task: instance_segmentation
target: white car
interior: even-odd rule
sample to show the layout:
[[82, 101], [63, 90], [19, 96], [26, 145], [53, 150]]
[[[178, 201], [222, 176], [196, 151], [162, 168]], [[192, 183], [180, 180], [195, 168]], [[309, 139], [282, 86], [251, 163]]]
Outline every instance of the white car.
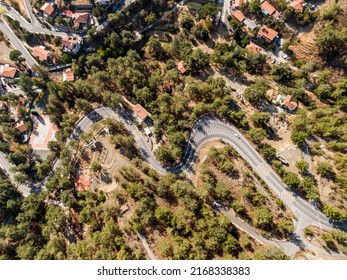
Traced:
[[240, 139], [240, 136], [236, 133], [234, 134], [236, 138]]
[[284, 53], [282, 56], [285, 60], [286, 59], [288, 58], [288, 55]]

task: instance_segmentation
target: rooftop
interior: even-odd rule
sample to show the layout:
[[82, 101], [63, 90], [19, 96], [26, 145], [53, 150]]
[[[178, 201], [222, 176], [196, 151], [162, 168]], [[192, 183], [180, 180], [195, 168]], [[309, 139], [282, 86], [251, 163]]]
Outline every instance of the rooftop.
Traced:
[[21, 122], [16, 123], [15, 128], [16, 128], [22, 133], [28, 130], [27, 129], [27, 128], [24, 122], [23, 121], [19, 121]]
[[33, 48], [33, 55], [34, 57], [38, 57], [40, 61], [46, 61], [49, 55], [49, 51], [45, 50], [43, 46], [37, 46]]
[[306, 2], [303, 0], [296, 0], [291, 3], [291, 7], [294, 7], [292, 8], [301, 12], [305, 11], [304, 10], [304, 6], [302, 5]]
[[275, 13], [276, 11], [276, 10], [268, 1], [264, 1], [261, 5], [262, 10], [264, 10], [267, 14], [271, 15]]
[[278, 36], [278, 32], [264, 25], [259, 31], [258, 34], [259, 36], [264, 37], [267, 42], [271, 42]]
[[2, 77], [9, 78], [13, 79], [15, 77], [17, 70], [17, 68], [16, 67], [12, 67], [7, 65], [1, 65], [0, 68], [0, 76]]
[[70, 68], [66, 69], [63, 73], [63, 80], [66, 81], [74, 81], [75, 79], [73, 70]]
[[91, 185], [90, 179], [88, 175], [84, 174], [81, 174], [76, 177], [76, 179], [75, 186], [77, 191], [84, 191], [89, 189]]
[[262, 51], [262, 48], [256, 44], [252, 42], [250, 42], [246, 47], [246, 49], [254, 52], [258, 52]]
[[298, 105], [297, 102], [296, 103], [294, 99], [291, 95], [287, 95], [284, 99], [284, 101], [283, 102], [286, 107], [291, 111], [295, 110], [296, 109]]
[[140, 104], [136, 104], [133, 108], [133, 110], [137, 116], [138, 117], [143, 121], [149, 116], [149, 114]]
[[246, 18], [241, 11], [237, 10], [233, 13], [233, 15], [238, 21], [242, 23]]
[[177, 65], [177, 69], [179, 70], [181, 74], [184, 74], [187, 70], [187, 69], [184, 65], [183, 61], [180, 61]]
[[41, 8], [41, 10], [45, 13], [50, 16], [51, 15], [53, 14], [55, 10], [54, 8], [50, 3], [46, 2]]

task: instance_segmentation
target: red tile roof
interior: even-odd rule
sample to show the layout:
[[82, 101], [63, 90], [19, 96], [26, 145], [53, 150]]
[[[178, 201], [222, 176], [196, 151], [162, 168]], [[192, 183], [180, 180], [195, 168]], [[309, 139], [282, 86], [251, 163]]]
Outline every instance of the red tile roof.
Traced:
[[264, 37], [264, 38], [267, 42], [271, 42], [275, 39], [278, 34], [276, 31], [266, 26], [264, 26], [259, 30], [258, 34], [259, 36]]
[[293, 1], [291, 4], [291, 5], [294, 9], [302, 12], [304, 11], [304, 6], [302, 5], [306, 2], [303, 0], [295, 0], [297, 1]]
[[243, 0], [235, 0], [234, 5], [232, 6], [236, 7], [240, 7], [241, 4], [242, 6]]
[[13, 79], [15, 77], [17, 70], [17, 68], [8, 66], [6, 65], [2, 65], [4, 66], [0, 66], [0, 76], [2, 77], [9, 78]]
[[66, 49], [73, 50], [74, 48], [76, 43], [78, 43], [80, 42], [76, 39], [71, 38], [67, 37], [63, 37], [65, 38], [62, 38], [62, 46], [68, 48]]
[[267, 1], [265, 1], [261, 4], [261, 8], [264, 10], [270, 15], [275, 14], [273, 13], [277, 12], [275, 8]]
[[237, 10], [233, 13], [233, 15], [238, 21], [242, 23], [246, 18], [241, 11]]
[[89, 15], [88, 13], [75, 13], [75, 23], [81, 23], [83, 24], [88, 23]]
[[76, 179], [75, 186], [77, 191], [81, 191], [88, 190], [90, 188], [91, 184], [89, 176], [84, 174], [81, 174], [76, 177]]
[[250, 42], [246, 47], [246, 49], [254, 52], [259, 52], [263, 49], [261, 47], [252, 42]]
[[49, 55], [49, 51], [45, 50], [43, 46], [37, 46], [33, 48], [33, 55], [34, 57], [38, 57], [40, 61], [46, 61]]
[[184, 65], [183, 61], [180, 61], [177, 65], [177, 69], [182, 73], [180, 74], [184, 74], [187, 70], [187, 69]]
[[293, 97], [291, 95], [287, 95], [284, 100], [284, 102], [283, 102], [286, 107], [290, 110], [292, 111], [296, 109], [298, 104], [296, 103], [298, 102], [295, 102]]
[[54, 7], [49, 3], [46, 2], [41, 8], [42, 11], [48, 15], [51, 16], [55, 11]]
[[27, 129], [27, 128], [24, 122], [22, 121], [21, 121], [15, 125], [15, 129], [16, 128], [22, 133], [28, 130]]
[[149, 114], [140, 104], [136, 104], [133, 108], [133, 110], [137, 116], [138, 117], [143, 121], [149, 116]]

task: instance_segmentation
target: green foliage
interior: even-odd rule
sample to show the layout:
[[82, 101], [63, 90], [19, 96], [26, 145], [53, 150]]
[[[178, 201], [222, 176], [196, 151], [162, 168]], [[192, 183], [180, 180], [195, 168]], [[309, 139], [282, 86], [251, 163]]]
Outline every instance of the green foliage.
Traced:
[[260, 153], [263, 155], [266, 160], [271, 161], [275, 159], [276, 157], [276, 149], [272, 147], [268, 144], [265, 143], [261, 145], [259, 149]]
[[248, 134], [251, 140], [252, 141], [257, 144], [260, 144], [263, 140], [267, 138], [268, 136], [267, 132], [264, 129], [260, 128], [253, 128], [248, 131]]
[[266, 80], [258, 80], [257, 82], [247, 88], [246, 89], [244, 93], [245, 97], [252, 105], [256, 105], [262, 103], [263, 100], [267, 98], [266, 95], [268, 84]]
[[273, 222], [273, 216], [270, 210], [265, 206], [261, 206], [254, 209], [254, 224], [255, 226], [263, 229], [267, 228], [271, 226]]
[[335, 173], [333, 169], [333, 165], [331, 163], [324, 161], [326, 162], [319, 162], [316, 169], [318, 174], [319, 174], [324, 177], [331, 177], [335, 175]]
[[256, 112], [251, 115], [251, 119], [256, 126], [258, 127], [267, 128], [268, 124], [268, 120], [269, 121], [271, 116], [270, 115], [268, 112]]
[[319, 50], [322, 54], [333, 54], [338, 52], [345, 44], [347, 39], [347, 35], [346, 28], [343, 28], [345, 29], [338, 31], [340, 30], [335, 29], [332, 22], [330, 22], [330, 23], [326, 25], [324, 29], [320, 32], [316, 38], [316, 44]]
[[216, 16], [218, 12], [218, 6], [216, 4], [212, 3], [205, 3], [201, 8], [198, 13], [200, 19], [207, 19], [205, 18], [210, 17], [212, 18]]
[[16, 50], [12, 50], [9, 55], [10, 60], [15, 61], [13, 62], [18, 62], [20, 57], [21, 57], [22, 53], [20, 51]]
[[340, 4], [336, 3], [332, 3], [328, 6], [324, 6], [320, 11], [320, 17], [323, 19], [328, 20], [332, 20], [336, 19], [336, 17], [341, 9], [340, 6]]
[[280, 65], [275, 65], [271, 71], [272, 72], [270, 72], [273, 77], [275, 81], [282, 83], [290, 82], [293, 78], [293, 73], [291, 69], [288, 64], [278, 64]]
[[327, 205], [324, 205], [323, 208], [323, 213], [333, 220], [336, 221], [342, 221], [346, 219], [347, 218], [347, 214], [341, 211], [335, 207]]
[[297, 161], [295, 165], [299, 170], [301, 173], [305, 173], [307, 170], [309, 166], [308, 162], [304, 160], [301, 160]]
[[298, 190], [300, 185], [300, 181], [297, 174], [296, 174], [292, 172], [286, 172], [286, 173], [283, 178], [283, 182], [290, 188], [294, 190]]
[[269, 247], [265, 246], [267, 247], [263, 247], [259, 250], [255, 252], [254, 257], [255, 260], [287, 260], [290, 258], [284, 254], [281, 250], [275, 247]]
[[187, 29], [189, 32], [194, 25], [194, 21], [193, 18], [186, 16], [185, 15], [182, 19], [180, 25], [181, 23], [181, 27]]
[[292, 221], [290, 220], [284, 219], [280, 219], [278, 223], [278, 229], [281, 234], [286, 237], [288, 237], [293, 233], [294, 229], [294, 225]]

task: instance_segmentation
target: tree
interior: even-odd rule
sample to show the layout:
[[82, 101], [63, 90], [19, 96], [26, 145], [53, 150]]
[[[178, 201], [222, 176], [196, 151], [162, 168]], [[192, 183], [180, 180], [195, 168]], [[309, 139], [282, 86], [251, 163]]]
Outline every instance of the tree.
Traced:
[[268, 124], [268, 120], [269, 121], [271, 116], [270, 115], [268, 112], [256, 112], [251, 115], [251, 119], [256, 126], [259, 127], [266, 128]]
[[268, 208], [264, 206], [260, 206], [260, 207], [255, 208], [254, 213], [254, 225], [257, 227], [261, 228], [265, 228], [269, 226], [273, 223], [273, 216], [271, 212]]
[[181, 21], [181, 27], [187, 29], [189, 32], [190, 30], [194, 25], [194, 21], [191, 17], [185, 16], [184, 16]]
[[69, 63], [71, 63], [71, 59], [72, 60], [70, 56], [66, 53], [63, 53], [61, 56], [61, 61], [66, 64]]
[[342, 212], [338, 209], [335, 207], [327, 205], [324, 205], [323, 208], [323, 213], [327, 215], [330, 218], [335, 221], [342, 221], [346, 219], [347, 218], [347, 214]]
[[276, 149], [272, 147], [268, 144], [264, 143], [266, 144], [262, 144], [259, 149], [260, 153], [264, 155], [263, 156], [268, 160], [271, 161], [275, 159], [276, 157]]
[[93, 162], [91, 165], [91, 169], [94, 174], [100, 173], [102, 169], [102, 167], [98, 162], [94, 161]]
[[335, 173], [333, 169], [333, 165], [328, 162], [324, 161], [326, 162], [319, 162], [317, 165], [317, 173], [324, 177], [331, 177], [335, 175]]
[[307, 170], [309, 166], [308, 162], [307, 162], [304, 160], [299, 160], [301, 161], [297, 161], [295, 165], [296, 165], [296, 166], [299, 170], [301, 173], [305, 173]]
[[293, 78], [293, 73], [291, 69], [288, 64], [282, 64], [282, 63], [280, 64], [275, 66], [270, 72], [273, 77], [275, 81], [282, 83], [291, 81]]
[[21, 57], [22, 53], [20, 51], [16, 50], [12, 50], [9, 55], [10, 60], [11, 60], [15, 62], [19, 62], [19, 58]]
[[195, 50], [188, 56], [188, 61], [186, 61], [191, 71], [196, 72], [197, 72], [206, 68], [209, 64], [209, 62], [210, 58], [208, 53], [205, 53], [199, 48]]
[[266, 93], [268, 86], [268, 82], [265, 80], [259, 80], [254, 84], [252, 85], [247, 88], [246, 89], [244, 93], [246, 99], [253, 105], [254, 105], [261, 103], [265, 98], [266, 100]]
[[287, 237], [288, 237], [293, 233], [294, 229], [294, 225], [292, 221], [290, 220], [285, 219], [281, 219], [278, 223], [278, 229], [281, 234]]
[[334, 28], [333, 23], [334, 22], [330, 22], [330, 23], [326, 25], [324, 29], [320, 32], [316, 38], [316, 44], [319, 50], [322, 54], [333, 54], [338, 52], [345, 43], [346, 39], [346, 28], [340, 31]]
[[290, 188], [295, 190], [299, 190], [298, 189], [300, 185], [300, 181], [297, 174], [294, 173], [289, 171], [288, 173], [287, 171], [283, 178], [283, 182]]
[[252, 141], [257, 144], [259, 144], [265, 139], [269, 136], [268, 135], [264, 129], [260, 128], [253, 128], [249, 130], [248, 134], [251, 140]]
[[327, 99], [331, 97], [332, 91], [333, 91], [331, 86], [329, 84], [323, 83], [319, 85], [314, 91], [319, 98], [322, 99]]
[[291, 139], [296, 145], [301, 146], [305, 143], [305, 139], [308, 137], [308, 133], [307, 133], [303, 131], [293, 131], [291, 135]]
[[[290, 258], [284, 254], [281, 250], [273, 246], [266, 246], [264, 247], [263, 247], [254, 253], [254, 259], [257, 260], [287, 260]], [[254, 1], [252, 2], [256, 2], [258, 1]]]

